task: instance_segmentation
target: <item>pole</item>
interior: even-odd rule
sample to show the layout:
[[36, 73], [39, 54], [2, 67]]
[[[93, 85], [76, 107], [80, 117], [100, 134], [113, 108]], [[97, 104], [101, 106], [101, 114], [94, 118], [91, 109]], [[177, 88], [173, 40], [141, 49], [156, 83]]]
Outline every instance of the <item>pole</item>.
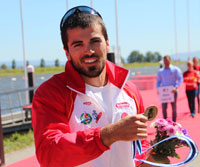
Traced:
[[0, 106], [0, 166], [3, 166], [5, 163], [4, 151], [3, 138], [2, 122], [1, 117], [1, 103]]
[[189, 0], [187, 0], [187, 19], [188, 33], [188, 60], [190, 60], [190, 55], [191, 51], [190, 46], [190, 11], [189, 7], [190, 9]]
[[28, 73], [28, 87], [33, 89], [29, 90], [29, 103], [32, 104], [33, 97], [34, 93], [33, 86], [34, 88], [34, 66], [32, 65], [28, 65], [27, 69]]
[[93, 0], [91, 0], [91, 8], [93, 8]]
[[115, 0], [115, 11], [116, 25], [116, 42], [117, 46], [116, 59], [117, 59], [116, 63], [117, 65], [121, 65], [121, 60], [120, 62], [121, 58], [120, 60], [119, 46], [119, 42], [118, 27], [118, 13], [117, 4], [117, 0]]
[[108, 60], [114, 63], [115, 65], [115, 56], [114, 52], [111, 52], [107, 53], [107, 60]]
[[178, 47], [177, 34], [176, 21], [176, 0], [174, 0], [173, 7], [174, 5], [174, 32], [175, 46], [176, 62], [176, 65], [178, 65]]
[[69, 2], [70, 1], [66, 0], [66, 8], [68, 11], [69, 7]]
[[[20, 8], [21, 20], [21, 24], [22, 38], [23, 53], [24, 67], [24, 74], [25, 88], [28, 88], [27, 73], [26, 61], [25, 48], [24, 33], [24, 27], [23, 16], [22, 1], [23, 0], [20, 0]], [[29, 102], [28, 97], [28, 91], [25, 92], [26, 96], [26, 104], [28, 104], [28, 100]]]

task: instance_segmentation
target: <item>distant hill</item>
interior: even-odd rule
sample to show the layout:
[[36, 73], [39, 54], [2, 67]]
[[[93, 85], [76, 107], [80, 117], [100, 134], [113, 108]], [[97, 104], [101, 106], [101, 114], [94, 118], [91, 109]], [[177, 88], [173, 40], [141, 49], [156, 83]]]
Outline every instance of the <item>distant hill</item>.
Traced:
[[[188, 59], [188, 53], [179, 53], [178, 55], [178, 59], [182, 61], [187, 61]], [[195, 51], [190, 53], [190, 58], [193, 59], [191, 58], [196, 57], [200, 59], [200, 51]], [[176, 55], [174, 54], [170, 56], [173, 58], [171, 59], [176, 60]]]

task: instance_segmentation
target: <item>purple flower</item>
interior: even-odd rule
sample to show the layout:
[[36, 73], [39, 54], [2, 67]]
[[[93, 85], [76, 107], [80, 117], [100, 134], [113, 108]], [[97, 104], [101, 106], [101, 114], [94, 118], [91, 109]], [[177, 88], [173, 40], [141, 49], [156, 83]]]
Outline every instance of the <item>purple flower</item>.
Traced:
[[187, 135], [187, 129], [185, 128], [183, 128], [182, 131], [184, 135]]

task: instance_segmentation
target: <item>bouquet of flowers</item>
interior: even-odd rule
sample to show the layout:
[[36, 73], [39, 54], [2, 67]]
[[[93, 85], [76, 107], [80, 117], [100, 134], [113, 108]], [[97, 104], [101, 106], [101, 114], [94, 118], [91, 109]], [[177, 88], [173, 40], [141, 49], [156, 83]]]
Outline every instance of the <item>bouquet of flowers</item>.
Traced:
[[[151, 145], [155, 144], [160, 141], [171, 136], [177, 135], [175, 136], [181, 136], [185, 135], [185, 136], [189, 137], [187, 134], [187, 130], [184, 128], [178, 123], [174, 122], [170, 120], [163, 119], [159, 119], [149, 125], [151, 126], [151, 127], [156, 129], [156, 135], [154, 140], [149, 142]], [[178, 154], [176, 153], [176, 149], [187, 145], [185, 142], [177, 138], [172, 138], [174, 139], [167, 140], [164, 142], [159, 144], [154, 147], [153, 148], [153, 153], [156, 154], [173, 157], [180, 158]]]

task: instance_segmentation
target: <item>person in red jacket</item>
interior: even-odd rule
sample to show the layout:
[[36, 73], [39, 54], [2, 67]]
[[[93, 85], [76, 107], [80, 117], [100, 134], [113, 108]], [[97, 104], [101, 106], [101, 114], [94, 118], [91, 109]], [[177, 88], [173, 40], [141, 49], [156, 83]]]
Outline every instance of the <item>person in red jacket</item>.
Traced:
[[[200, 100], [199, 96], [200, 92], [200, 78], [199, 76], [197, 81], [198, 85], [198, 88], [196, 90], [196, 94], [198, 105], [198, 113], [200, 113]], [[193, 60], [193, 67], [196, 72], [197, 72], [198, 76], [200, 75], [200, 66], [198, 62], [198, 58], [196, 57], [194, 57]]]
[[[131, 167], [135, 166], [133, 154], [137, 151], [135, 140], [142, 140], [143, 147], [149, 143], [143, 139], [147, 138], [147, 118], [143, 115], [144, 109], [142, 98], [137, 88], [131, 81], [127, 81], [129, 71], [106, 60], [109, 49], [109, 42], [107, 32], [101, 15], [95, 10], [86, 6], [79, 6], [68, 10], [63, 17], [60, 24], [61, 35], [65, 53], [68, 60], [65, 67], [65, 72], [55, 75], [41, 85], [36, 91], [33, 99], [32, 110], [32, 122], [34, 134], [37, 159], [41, 167], [71, 167], [75, 166], [88, 167]], [[145, 154], [140, 158], [145, 159]]]
[[188, 69], [183, 74], [184, 81], [186, 86], [186, 93], [187, 97], [190, 110], [191, 115], [194, 119], [195, 111], [195, 96], [196, 90], [198, 87], [197, 82], [198, 76], [197, 72], [193, 69], [193, 63], [192, 61], [188, 61], [187, 64]]

